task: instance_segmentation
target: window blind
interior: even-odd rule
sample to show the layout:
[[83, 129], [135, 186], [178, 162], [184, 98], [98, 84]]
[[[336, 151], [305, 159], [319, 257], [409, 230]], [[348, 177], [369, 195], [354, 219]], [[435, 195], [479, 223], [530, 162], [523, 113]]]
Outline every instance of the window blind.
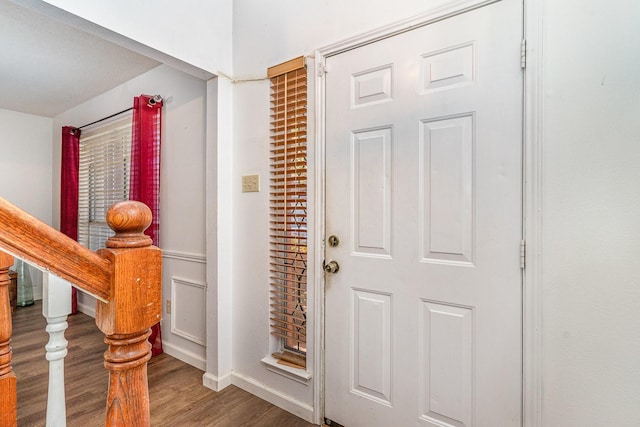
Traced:
[[268, 76], [271, 81], [271, 168], [270, 191], [270, 317], [271, 333], [280, 338], [282, 351], [273, 355], [283, 363], [304, 368], [306, 351], [307, 297], [307, 75], [303, 56], [268, 69]]
[[91, 130], [81, 133], [79, 160], [78, 242], [92, 250], [96, 250], [103, 247], [106, 241], [113, 233], [106, 223], [106, 212], [113, 203], [129, 199], [129, 185], [131, 149], [131, 116]]

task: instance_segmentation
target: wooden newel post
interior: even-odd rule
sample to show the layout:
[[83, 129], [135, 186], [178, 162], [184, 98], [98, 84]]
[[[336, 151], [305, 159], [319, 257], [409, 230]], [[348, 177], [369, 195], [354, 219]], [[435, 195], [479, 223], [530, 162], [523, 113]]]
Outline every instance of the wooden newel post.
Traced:
[[13, 264], [14, 258], [0, 250], [0, 427], [8, 427], [17, 426], [17, 399], [16, 378], [11, 366], [12, 360], [12, 354], [10, 344], [12, 333], [12, 321], [8, 286], [10, 282], [9, 273], [9, 269]]
[[151, 356], [151, 346], [147, 340], [152, 326], [161, 320], [161, 250], [152, 245], [151, 238], [142, 233], [151, 223], [151, 211], [145, 204], [132, 201], [125, 201], [112, 206], [107, 213], [107, 223], [116, 234], [106, 242], [106, 249], [99, 250], [98, 254], [110, 261], [113, 268], [109, 303], [97, 302], [96, 311], [96, 323], [105, 336], [105, 342], [109, 345], [105, 355], [105, 366], [109, 371], [109, 387], [107, 401], [106, 426], [150, 426], [149, 400], [147, 378], [147, 362]]

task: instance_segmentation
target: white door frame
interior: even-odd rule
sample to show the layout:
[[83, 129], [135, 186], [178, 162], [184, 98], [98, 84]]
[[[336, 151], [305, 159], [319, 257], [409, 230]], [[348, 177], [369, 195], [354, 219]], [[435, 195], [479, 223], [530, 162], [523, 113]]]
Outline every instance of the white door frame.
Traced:
[[[522, 0], [524, 4], [524, 37], [527, 41], [527, 65], [524, 77], [523, 145], [523, 237], [526, 242], [526, 267], [523, 274], [523, 352], [523, 386], [522, 418], [524, 427], [541, 427], [541, 405], [542, 401], [541, 370], [541, 269], [540, 254], [541, 250], [542, 184], [541, 175], [543, 123], [542, 68], [543, 9], [542, 0]], [[325, 82], [324, 78], [326, 59], [337, 54], [484, 6], [501, 0], [453, 0], [447, 4], [413, 17], [318, 49], [315, 53], [315, 68], [318, 79], [315, 92], [315, 201], [315, 252], [314, 309], [316, 314], [314, 336], [315, 359], [313, 377], [320, 380], [314, 382], [314, 419], [319, 423], [324, 417], [324, 331], [325, 309], [324, 275], [321, 266], [324, 259], [325, 205]]]

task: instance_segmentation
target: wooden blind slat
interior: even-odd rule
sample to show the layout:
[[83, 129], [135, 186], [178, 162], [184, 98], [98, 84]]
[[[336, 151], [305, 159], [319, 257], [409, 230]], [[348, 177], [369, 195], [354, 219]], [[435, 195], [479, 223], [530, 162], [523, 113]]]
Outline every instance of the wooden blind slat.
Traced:
[[277, 277], [271, 277], [275, 280], [280, 281], [280, 280], [284, 283], [279, 283], [275, 285], [277, 288], [286, 289], [294, 291], [299, 291], [306, 286], [306, 280], [303, 276], [301, 280], [292, 280], [284, 279]]
[[302, 355], [288, 351], [284, 351], [279, 353], [273, 353], [272, 356], [277, 359], [279, 359], [278, 363], [293, 367], [305, 369], [306, 367], [306, 358]]
[[274, 323], [278, 324], [286, 328], [286, 326], [291, 326], [297, 329], [305, 330], [305, 325], [306, 319], [302, 319], [294, 318], [288, 315], [285, 318], [286, 320], [276, 317], [270, 317], [270, 320]]
[[[285, 249], [271, 249], [271, 252], [274, 254], [299, 254], [300, 252], [293, 251], [289, 251]], [[306, 245], [302, 246], [306, 248]], [[282, 245], [277, 245], [280, 246]]]
[[306, 290], [304, 290], [306, 283], [297, 281], [297, 278], [304, 275], [297, 273], [288, 273], [287, 276], [293, 279], [287, 280], [272, 276], [274, 280], [281, 283], [274, 283], [270, 291], [273, 303], [279, 302], [289, 307], [295, 302], [296, 304], [303, 303], [306, 305]]
[[289, 162], [288, 159], [282, 158], [274, 162], [274, 169], [279, 170], [284, 170], [289, 169], [297, 171], [303, 168], [306, 173], [306, 159], [297, 158], [291, 159]]
[[[270, 277], [277, 282], [273, 284], [274, 288], [280, 289], [281, 292], [283, 288], [284, 289], [288, 289], [295, 292], [302, 291], [306, 292], [305, 287], [307, 283], [307, 280], [304, 274], [290, 272], [288, 273], [275, 273]], [[293, 279], [289, 276], [291, 275], [295, 276]]]
[[281, 185], [281, 183], [285, 182], [296, 184], [302, 184], [306, 185], [307, 178], [306, 174], [302, 173], [298, 173], [294, 174], [274, 174], [271, 178], [271, 185]]
[[271, 334], [275, 336], [277, 336], [281, 338], [285, 338], [288, 341], [292, 341], [298, 344], [302, 344], [302, 345], [306, 344], [306, 336], [305, 336], [300, 339], [296, 339], [291, 336], [285, 335], [287, 334], [280, 333], [276, 331], [272, 331]]
[[273, 190], [287, 189], [297, 191], [306, 191], [306, 179], [296, 183], [288, 182], [289, 183], [280, 182], [269, 186]]
[[306, 221], [295, 221], [291, 220], [293, 221], [270, 221], [271, 226], [270, 228], [274, 229], [274, 227], [278, 227], [277, 229], [281, 230], [285, 230], [289, 228], [284, 226], [290, 224], [294, 227], [294, 229], [302, 230], [306, 231], [306, 225], [307, 227]]
[[306, 132], [301, 132], [296, 135], [289, 135], [283, 134], [272, 136], [273, 144], [275, 145], [279, 145], [279, 147], [270, 151], [275, 154], [279, 152], [285, 152], [283, 147], [285, 139], [286, 140], [288, 147], [286, 152], [295, 152], [295, 148], [297, 148], [293, 146], [294, 143], [298, 143], [304, 146], [306, 152], [306, 143], [307, 141], [306, 136]]
[[[301, 287], [306, 287], [308, 283], [298, 281], [294, 279], [291, 280], [279, 278], [272, 275], [271, 278], [274, 281], [273, 286], [275, 288], [289, 289], [292, 291], [299, 292]], [[278, 302], [282, 305], [287, 305], [287, 303], [291, 304], [290, 297], [297, 297], [305, 300], [306, 305], [306, 296], [287, 293], [283, 291], [277, 292], [271, 289], [271, 302], [275, 303]]]
[[306, 143], [305, 145], [290, 147], [292, 146], [287, 147], [286, 149], [282, 146], [274, 147], [271, 151], [271, 160], [275, 161], [279, 161], [284, 159], [288, 159], [300, 157], [304, 158], [306, 154]]
[[[291, 235], [288, 237], [297, 241], [302, 240], [306, 240], [307, 229], [302, 229], [288, 228], [284, 229], [282, 228], [278, 229], [270, 227], [272, 237], [277, 238], [284, 238], [283, 233], [287, 233]], [[306, 247], [306, 241], [305, 244]]]
[[302, 341], [303, 338], [306, 338], [306, 328], [303, 326], [298, 327], [294, 328], [297, 330], [294, 330], [287, 328], [282, 327], [278, 325], [272, 324], [271, 327], [283, 333], [287, 334], [291, 334], [297, 337]]
[[269, 312], [275, 316], [280, 316], [282, 312], [282, 310], [287, 310], [287, 313], [297, 319], [303, 320], [307, 320], [307, 318], [305, 317], [299, 317], [301, 316], [305, 316], [306, 314], [305, 312], [301, 310], [297, 310], [293, 308], [287, 307], [281, 305], [273, 304], [269, 304], [270, 306], [274, 308], [275, 309]]
[[[271, 242], [271, 244], [276, 246], [283, 247], [288, 247], [295, 248], [299, 247], [301, 248], [305, 248], [307, 247], [307, 243], [305, 242], [306, 238], [307, 237], [299, 237], [296, 239], [289, 239], [286, 243], [278, 242]], [[280, 239], [283, 237], [276, 235], [272, 234], [268, 237], [271, 237], [273, 239]], [[302, 241], [299, 244], [298, 241]]]
[[271, 175], [278, 178], [285, 177], [292, 177], [300, 179], [306, 179], [306, 172], [297, 167], [296, 169], [276, 169], [271, 171]]
[[[293, 292], [302, 292], [302, 288], [307, 286], [306, 282], [300, 282], [293, 280], [285, 280], [285, 284], [280, 283], [277, 287], [285, 290], [281, 291], [281, 292], [287, 295], [296, 296], [298, 296], [292, 293], [286, 293], [290, 291]], [[300, 298], [304, 298], [306, 301], [306, 296], [299, 295]]]
[[[288, 313], [293, 313], [296, 315], [306, 315], [306, 311], [301, 304], [296, 304], [289, 300], [289, 301], [282, 298], [278, 298], [278, 296], [272, 296], [272, 302], [271, 306], [275, 307], [277, 306], [279, 310], [282, 309]], [[281, 314], [284, 311], [280, 311]]]
[[[285, 194], [291, 198], [294, 198], [299, 197], [303, 200], [305, 200], [303, 196], [306, 195], [306, 191], [298, 191], [294, 189], [292, 190], [286, 190], [285, 192], [284, 188], [282, 191], [271, 191], [270, 193], [272, 198], [276, 199], [279, 198], [284, 197]], [[278, 216], [278, 214], [274, 212], [273, 216]]]
[[288, 160], [292, 160], [299, 159], [306, 163], [306, 159], [305, 155], [307, 150], [300, 150], [299, 153], [293, 152], [292, 154], [291, 152], [287, 153], [283, 152], [279, 153], [275, 153], [271, 156], [271, 160], [274, 164], [274, 168], [280, 168], [284, 167], [283, 163], [284, 163]]
[[270, 270], [271, 273], [280, 274], [285, 274], [300, 275], [305, 273], [307, 269], [307, 267], [297, 267], [293, 266], [281, 267], [280, 265], [276, 264], [269, 264], [273, 267]]
[[289, 314], [290, 312], [290, 315], [297, 316], [305, 316], [306, 312], [302, 310], [300, 310], [294, 307], [291, 307], [291, 304], [287, 305], [286, 306], [286, 302], [284, 302], [280, 303], [281, 300], [277, 300], [280, 302], [270, 304], [270, 305], [273, 309], [270, 313], [276, 314], [277, 312], [278, 316], [282, 311], [284, 309], [286, 309]]
[[293, 79], [287, 82], [286, 89], [284, 83], [275, 85], [277, 86], [272, 90], [271, 95], [274, 103], [282, 104], [282, 98], [292, 93], [301, 94], [306, 93], [307, 89], [307, 84], [304, 78], [297, 79]]

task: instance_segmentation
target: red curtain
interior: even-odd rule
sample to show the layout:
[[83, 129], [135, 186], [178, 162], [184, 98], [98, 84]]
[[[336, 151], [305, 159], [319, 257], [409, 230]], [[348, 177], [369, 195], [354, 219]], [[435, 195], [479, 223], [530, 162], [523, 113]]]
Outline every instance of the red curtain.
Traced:
[[[60, 231], [72, 239], [77, 240], [78, 234], [78, 196], [79, 174], [79, 150], [80, 130], [69, 126], [62, 127], [61, 182], [60, 213]], [[77, 314], [77, 290], [72, 286], [72, 314]]]
[[[161, 125], [162, 99], [150, 96], [143, 95], [134, 98], [133, 115], [131, 161], [131, 174], [129, 199], [143, 202], [151, 209], [153, 217], [152, 224], [144, 233], [151, 237], [154, 245], [159, 246], [159, 205], [160, 169]], [[152, 345], [152, 355], [157, 355], [163, 353], [161, 335], [160, 324], [156, 324], [153, 328], [149, 340]]]

